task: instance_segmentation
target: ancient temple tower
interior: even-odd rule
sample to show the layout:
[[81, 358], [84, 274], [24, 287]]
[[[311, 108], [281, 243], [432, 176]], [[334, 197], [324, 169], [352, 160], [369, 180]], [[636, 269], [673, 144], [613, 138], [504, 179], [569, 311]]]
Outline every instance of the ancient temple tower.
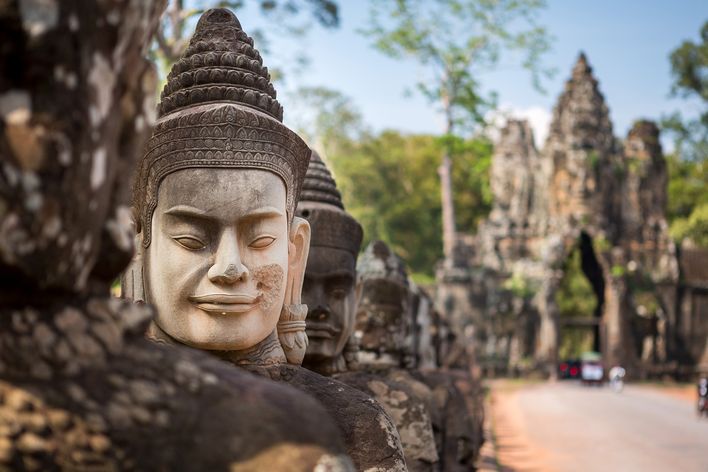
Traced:
[[617, 149], [607, 106], [585, 55], [581, 53], [554, 109], [548, 137], [543, 150], [543, 158], [550, 173], [547, 178], [549, 221], [549, 229], [562, 232], [570, 231], [575, 225], [590, 225], [599, 230], [608, 230], [617, 220], [619, 209], [616, 199], [617, 177], [614, 173], [617, 162]]
[[[537, 366], [555, 372], [562, 325], [592, 328], [594, 349], [601, 351], [607, 365], [639, 366], [668, 360], [677, 343], [671, 333], [675, 320], [678, 269], [674, 246], [669, 237], [665, 215], [667, 174], [656, 125], [648, 121], [638, 121], [623, 142], [614, 136], [607, 106], [585, 55], [580, 53], [555, 107], [547, 141], [540, 153], [534, 147], [531, 129], [527, 122], [511, 120], [502, 131], [494, 153], [490, 178], [494, 200], [492, 213], [479, 226], [470, 250], [471, 257], [463, 275], [439, 277], [438, 306], [452, 319], [467, 319], [481, 336], [479, 340], [490, 356], [507, 359], [510, 365], [523, 357], [533, 357]], [[592, 319], [561, 319], [556, 297], [572, 252], [580, 251], [582, 269], [598, 301]]]

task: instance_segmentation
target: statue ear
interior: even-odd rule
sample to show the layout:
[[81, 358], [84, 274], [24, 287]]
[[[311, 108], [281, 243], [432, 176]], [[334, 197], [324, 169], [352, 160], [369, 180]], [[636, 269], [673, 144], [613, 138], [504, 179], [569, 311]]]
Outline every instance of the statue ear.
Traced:
[[288, 276], [285, 299], [285, 304], [295, 305], [301, 303], [301, 295], [309, 251], [310, 246], [311, 230], [310, 226], [307, 220], [295, 216], [290, 227], [288, 251]]

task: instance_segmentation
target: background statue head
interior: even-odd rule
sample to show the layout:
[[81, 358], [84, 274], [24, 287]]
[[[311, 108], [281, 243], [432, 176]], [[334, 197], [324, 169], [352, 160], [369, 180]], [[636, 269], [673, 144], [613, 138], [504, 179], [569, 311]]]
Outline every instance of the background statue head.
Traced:
[[413, 345], [413, 318], [411, 310], [411, 292], [404, 262], [383, 241], [372, 241], [359, 259], [357, 267], [361, 293], [357, 309], [356, 324], [356, 332], [360, 340], [361, 351], [365, 358], [374, 360], [367, 353], [382, 357], [387, 357], [403, 366], [408, 366], [412, 363]]
[[353, 333], [357, 298], [356, 269], [357, 255], [361, 246], [363, 231], [358, 222], [345, 211], [340, 194], [330, 172], [317, 153], [313, 151], [303, 186], [301, 197], [296, 213], [310, 223], [312, 234], [309, 254], [303, 287], [303, 301], [308, 307], [307, 324], [308, 346], [305, 361], [307, 367], [324, 374], [347, 370], [343, 353]]
[[173, 340], [202, 349], [222, 351], [244, 351], [274, 337], [279, 320], [281, 341], [291, 362], [301, 361], [307, 342], [304, 330], [305, 307], [300, 306], [300, 295], [310, 238], [308, 222], [293, 216], [311, 151], [298, 136], [282, 124], [282, 110], [260, 55], [232, 12], [216, 8], [202, 15], [184, 57], [174, 65], [162, 94], [158, 120], [146, 150], [134, 185], [134, 212], [141, 245], [145, 299], [157, 306], [156, 326]]

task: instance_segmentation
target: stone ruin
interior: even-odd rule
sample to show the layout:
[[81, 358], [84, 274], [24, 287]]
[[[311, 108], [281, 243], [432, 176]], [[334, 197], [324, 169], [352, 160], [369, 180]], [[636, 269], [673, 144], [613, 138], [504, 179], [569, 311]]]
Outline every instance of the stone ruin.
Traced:
[[[585, 55], [581, 53], [554, 109], [550, 131], [543, 149], [537, 151], [529, 123], [512, 119], [501, 132], [492, 160], [491, 185], [494, 201], [491, 213], [479, 226], [474, 236], [458, 234], [453, 267], [438, 269], [437, 303], [458, 334], [473, 326], [475, 343], [484, 365], [489, 371], [536, 367], [554, 376], [562, 332], [569, 328], [592, 330], [593, 349], [602, 353], [605, 365], [625, 365], [632, 376], [664, 372], [679, 373], [681, 364], [690, 368], [708, 359], [708, 320], [705, 272], [683, 255], [698, 249], [678, 250], [669, 236], [665, 212], [667, 196], [667, 170], [659, 139], [659, 130], [652, 121], [638, 120], [623, 141], [615, 138], [607, 106]], [[561, 318], [556, 298], [570, 254], [579, 250], [582, 269], [597, 299], [593, 318]]]

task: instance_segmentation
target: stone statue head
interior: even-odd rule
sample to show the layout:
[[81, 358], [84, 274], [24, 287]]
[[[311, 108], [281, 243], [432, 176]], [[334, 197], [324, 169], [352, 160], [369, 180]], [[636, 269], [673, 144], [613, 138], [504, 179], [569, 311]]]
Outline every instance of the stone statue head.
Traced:
[[[225, 9], [214, 9], [202, 14], [184, 57], [173, 66], [162, 95], [157, 123], [142, 160], [134, 186], [134, 213], [142, 252], [141, 273], [145, 299], [157, 307], [156, 327], [173, 340], [201, 349], [217, 351], [244, 351], [277, 334], [290, 362], [301, 363], [307, 341], [304, 331], [306, 308], [299, 303], [311, 232], [307, 221], [293, 216], [311, 151], [297, 135], [282, 124], [282, 109], [258, 51], [234, 14]], [[140, 298], [139, 288], [133, 287], [134, 294]]]
[[[361, 293], [357, 309], [356, 332], [359, 338], [362, 355], [365, 359], [387, 358], [398, 363], [402, 366], [410, 366], [412, 362], [413, 330], [411, 308], [411, 293], [404, 263], [383, 241], [372, 241], [359, 259], [357, 267]], [[369, 354], [376, 354], [373, 358]]]
[[343, 353], [353, 333], [357, 298], [356, 261], [362, 240], [363, 232], [358, 222], [344, 210], [340, 194], [330, 172], [317, 153], [313, 151], [303, 186], [301, 198], [297, 208], [297, 215], [307, 220], [310, 224], [312, 235], [302, 294], [303, 302], [308, 306], [307, 327], [308, 345], [305, 361], [306, 366], [323, 374], [346, 370], [346, 364]]

